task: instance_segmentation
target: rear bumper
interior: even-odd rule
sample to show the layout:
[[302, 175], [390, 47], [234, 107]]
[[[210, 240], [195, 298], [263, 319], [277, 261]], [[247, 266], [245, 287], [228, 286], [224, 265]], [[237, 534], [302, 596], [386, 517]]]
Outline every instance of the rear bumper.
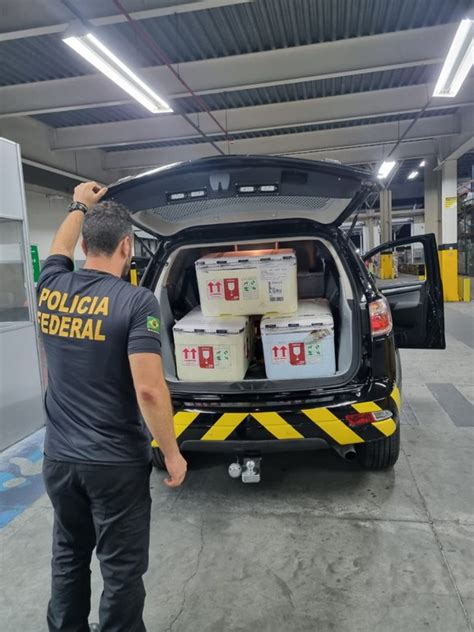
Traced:
[[286, 452], [293, 452], [326, 449], [332, 446], [327, 441], [321, 438], [306, 438], [301, 440], [274, 440], [276, 439], [254, 441], [250, 440], [234, 440], [212, 441], [186, 440], [180, 443], [180, 450], [187, 451], [226, 454], [249, 455], [255, 453], [259, 455]]
[[[224, 409], [217, 411], [192, 410], [188, 409], [177, 411], [174, 417], [176, 436], [182, 449], [215, 452], [226, 452], [253, 451], [264, 452], [284, 450], [308, 450], [334, 446], [354, 445], [383, 439], [392, 435], [395, 431], [399, 422], [400, 392], [396, 384], [385, 385], [381, 390], [380, 385], [374, 391], [379, 396], [375, 399], [367, 399], [362, 396], [332, 405], [307, 408], [301, 403], [299, 407], [281, 408], [273, 411]], [[352, 413], [374, 412], [381, 410], [390, 410], [392, 414], [391, 418], [355, 428], [349, 426], [345, 416]], [[157, 442], [152, 442], [153, 447], [158, 447]]]

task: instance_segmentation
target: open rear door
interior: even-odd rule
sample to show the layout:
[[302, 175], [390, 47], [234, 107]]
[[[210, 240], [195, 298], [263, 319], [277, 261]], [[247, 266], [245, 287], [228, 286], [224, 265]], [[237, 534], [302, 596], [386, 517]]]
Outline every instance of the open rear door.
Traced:
[[399, 348], [428, 348], [445, 349], [445, 345], [443, 291], [435, 235], [429, 234], [411, 237], [385, 243], [373, 249], [364, 255], [363, 259], [378, 288], [385, 296], [390, 304], [396, 341]]
[[330, 227], [339, 226], [356, 210], [377, 186], [366, 172], [339, 164], [271, 156], [216, 156], [157, 168], [133, 177], [123, 179], [110, 187], [106, 198], [112, 198], [126, 206], [131, 212], [136, 225], [158, 237], [170, 237], [191, 228], [220, 225], [229, 226], [233, 224], [284, 219], [308, 219]]

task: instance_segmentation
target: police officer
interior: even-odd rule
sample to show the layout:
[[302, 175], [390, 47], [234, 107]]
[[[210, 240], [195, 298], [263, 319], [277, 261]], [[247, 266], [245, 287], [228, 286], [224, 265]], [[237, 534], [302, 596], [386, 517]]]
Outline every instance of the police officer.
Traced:
[[[47, 417], [44, 468], [45, 486], [54, 508], [52, 572], [52, 590], [47, 616], [49, 631], [84, 632], [89, 629], [90, 595], [90, 562], [94, 546], [100, 563], [104, 586], [100, 604], [99, 622], [101, 632], [143, 632], [145, 628], [142, 617], [145, 594], [142, 576], [147, 571], [151, 504], [149, 485], [151, 466], [150, 438], [139, 413], [164, 454], [169, 477], [165, 482], [170, 488], [180, 486], [186, 475], [186, 462], [179, 452], [173, 426], [172, 407], [160, 360], [160, 314], [156, 297], [147, 289], [134, 287], [122, 279], [130, 268], [133, 236], [130, 216], [125, 208], [111, 201], [100, 202], [107, 190], [89, 181], [76, 187], [68, 215], [55, 236], [38, 283], [38, 321], [47, 357], [48, 385], [45, 401]], [[73, 256], [81, 231], [86, 262], [82, 269], [74, 271]]]

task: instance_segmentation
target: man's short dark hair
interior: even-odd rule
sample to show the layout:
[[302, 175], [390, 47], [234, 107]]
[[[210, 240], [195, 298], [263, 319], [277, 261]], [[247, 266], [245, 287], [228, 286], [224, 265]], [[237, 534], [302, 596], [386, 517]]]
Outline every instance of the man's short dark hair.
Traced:
[[87, 254], [110, 256], [114, 253], [122, 239], [127, 236], [133, 237], [132, 223], [130, 215], [127, 209], [122, 205], [113, 201], [108, 201], [99, 203], [90, 209], [86, 214], [83, 226], [83, 237]]

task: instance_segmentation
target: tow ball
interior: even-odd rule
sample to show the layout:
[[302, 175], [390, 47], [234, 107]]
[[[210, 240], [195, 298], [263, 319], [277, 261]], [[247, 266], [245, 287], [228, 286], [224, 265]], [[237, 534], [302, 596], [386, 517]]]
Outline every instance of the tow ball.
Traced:
[[239, 459], [228, 467], [228, 472], [231, 478], [241, 478], [243, 483], [259, 483], [261, 479], [261, 457], [244, 457], [241, 464]]

